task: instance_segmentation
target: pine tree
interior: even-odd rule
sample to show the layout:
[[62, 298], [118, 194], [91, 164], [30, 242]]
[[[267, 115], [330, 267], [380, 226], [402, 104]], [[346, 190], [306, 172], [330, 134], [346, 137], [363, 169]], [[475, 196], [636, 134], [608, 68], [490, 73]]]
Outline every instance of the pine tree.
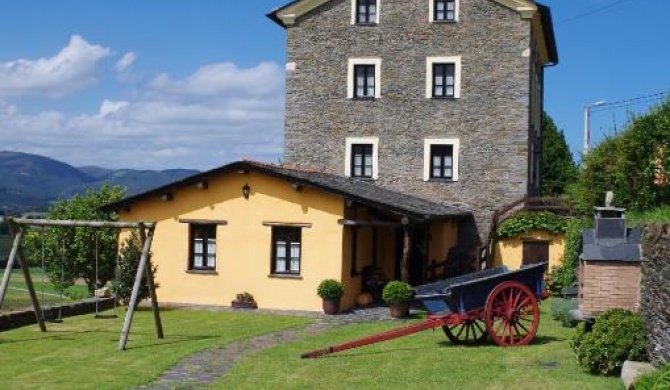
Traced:
[[564, 194], [568, 185], [575, 182], [578, 176], [578, 170], [566, 141], [563, 131], [557, 128], [552, 118], [545, 112], [543, 116], [542, 141], [541, 170], [541, 192], [543, 196], [555, 196]]

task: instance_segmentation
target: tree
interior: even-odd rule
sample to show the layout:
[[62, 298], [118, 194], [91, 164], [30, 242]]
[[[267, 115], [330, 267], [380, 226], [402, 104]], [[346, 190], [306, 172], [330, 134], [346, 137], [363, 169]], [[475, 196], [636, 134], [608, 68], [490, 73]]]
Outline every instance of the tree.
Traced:
[[[43, 257], [46, 272], [51, 282], [57, 290], [62, 292], [73, 284], [77, 278], [84, 278], [90, 292], [105, 284], [113, 278], [115, 272], [118, 240], [118, 230], [113, 228], [65, 227], [48, 227], [41, 231], [32, 231], [26, 239], [26, 247], [34, 263], [40, 263]], [[69, 199], [61, 199], [52, 205], [46, 215], [47, 219], [115, 221], [118, 217], [115, 213], [103, 211], [99, 208], [106, 204], [120, 200], [125, 192], [121, 187], [105, 184], [99, 190], [89, 189], [82, 195], [76, 195]], [[97, 257], [97, 276], [96, 273], [96, 255]]]
[[646, 211], [670, 203], [670, 185], [668, 185], [668, 172], [670, 172], [670, 100], [668, 100], [645, 115], [634, 117], [624, 130], [614, 136], [607, 138], [590, 151], [585, 158], [585, 168], [570, 191], [578, 210], [585, 214], [591, 214], [594, 206], [603, 204], [606, 191], [614, 191], [615, 205], [637, 211]]
[[565, 194], [568, 185], [574, 182], [578, 176], [578, 170], [566, 141], [563, 131], [558, 129], [550, 116], [545, 112], [543, 112], [542, 142], [541, 169], [541, 194], [544, 196], [555, 196]]
[[[116, 276], [113, 281], [113, 287], [114, 295], [119, 299], [121, 299], [126, 306], [129, 304], [136, 275], [142, 252], [141, 244], [137, 233], [133, 232], [130, 236], [126, 238], [122, 247], [121, 247], [117, 263], [118, 265]], [[143, 273], [142, 280], [139, 291], [138, 300], [146, 299], [150, 295], [146, 273]], [[157, 269], [157, 266], [152, 266], [151, 275], [154, 280]], [[155, 282], [155, 289], [159, 285]], [[149, 253], [149, 260], [151, 257], [151, 253]]]

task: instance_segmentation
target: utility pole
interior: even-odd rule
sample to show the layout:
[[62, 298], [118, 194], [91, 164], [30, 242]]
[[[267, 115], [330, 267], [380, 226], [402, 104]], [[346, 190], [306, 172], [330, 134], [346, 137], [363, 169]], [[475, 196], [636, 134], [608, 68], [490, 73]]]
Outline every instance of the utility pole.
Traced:
[[602, 106], [606, 104], [606, 101], [597, 101], [597, 102], [585, 104], [584, 109], [584, 144], [582, 160], [584, 160], [590, 149], [590, 111], [592, 108]]

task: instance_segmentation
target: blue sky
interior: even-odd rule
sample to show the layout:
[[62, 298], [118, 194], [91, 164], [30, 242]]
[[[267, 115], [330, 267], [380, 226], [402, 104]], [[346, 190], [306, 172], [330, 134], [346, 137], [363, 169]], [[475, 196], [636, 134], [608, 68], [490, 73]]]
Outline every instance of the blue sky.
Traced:
[[[46, 155], [76, 165], [96, 165], [115, 168], [163, 169], [176, 167], [206, 169], [243, 157], [276, 162], [281, 155], [283, 122], [284, 31], [264, 16], [288, 0], [161, 0], [106, 1], [98, 0], [2, 0], [4, 18], [0, 26], [0, 148]], [[546, 72], [546, 109], [565, 132], [572, 150], [578, 154], [582, 146], [584, 103], [602, 101], [614, 102], [670, 91], [667, 17], [670, 13], [670, 0], [544, 0], [552, 8], [561, 63]], [[643, 112], [661, 96], [594, 109], [591, 124], [594, 142], [624, 126], [631, 112]]]

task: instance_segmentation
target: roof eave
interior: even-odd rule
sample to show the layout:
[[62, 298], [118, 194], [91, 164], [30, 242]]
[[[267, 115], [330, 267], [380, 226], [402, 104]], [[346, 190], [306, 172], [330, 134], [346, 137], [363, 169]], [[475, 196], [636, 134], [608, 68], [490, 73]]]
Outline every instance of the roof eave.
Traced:
[[238, 161], [223, 166], [185, 178], [142, 193], [125, 198], [119, 201], [102, 206], [100, 209], [104, 211], [116, 211], [129, 206], [135, 202], [149, 197], [171, 192], [188, 185], [194, 184], [207, 179], [211, 176], [222, 172], [234, 170], [242, 170], [258, 172], [274, 177], [317, 188], [323, 191], [341, 196], [372, 207], [382, 208], [415, 220], [446, 219], [458, 219], [467, 217], [472, 214], [465, 210], [461, 213], [439, 215], [433, 214], [428, 215], [414, 211], [400, 208], [390, 204], [379, 202], [334, 188], [328, 187], [308, 179], [286, 175], [263, 166], [245, 161]]
[[548, 58], [549, 62], [544, 65], [547, 66], [556, 66], [559, 62], [559, 57], [557, 47], [556, 39], [553, 26], [553, 20], [550, 8], [540, 3], [536, 3], [541, 19], [543, 32], [545, 37], [545, 43], [547, 48]]

